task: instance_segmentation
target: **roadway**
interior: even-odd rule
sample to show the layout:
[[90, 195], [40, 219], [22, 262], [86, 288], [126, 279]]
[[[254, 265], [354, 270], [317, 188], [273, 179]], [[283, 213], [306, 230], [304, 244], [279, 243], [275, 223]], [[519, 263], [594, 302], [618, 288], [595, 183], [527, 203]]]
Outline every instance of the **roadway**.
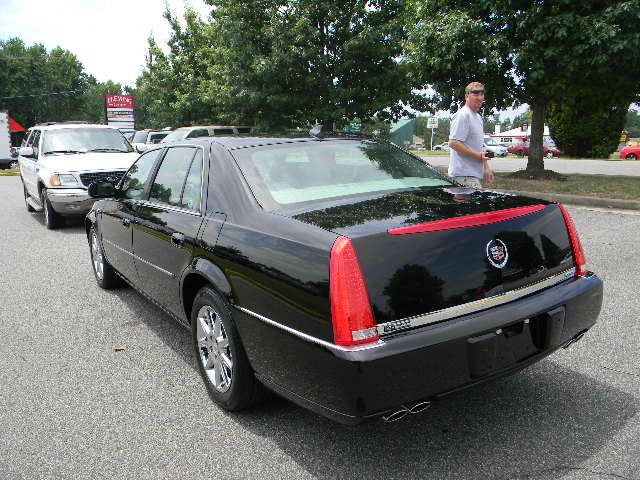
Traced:
[[[640, 176], [640, 161], [636, 160], [585, 160], [558, 158], [545, 159], [545, 169], [551, 170], [564, 174], [573, 174], [577, 173], [582, 174], [605, 175], [628, 176]], [[510, 155], [505, 158], [495, 158], [490, 160], [491, 167], [494, 171], [501, 172], [510, 172], [525, 169], [527, 164], [527, 159]], [[448, 167], [449, 155], [421, 155], [421, 157], [427, 160], [432, 166]]]

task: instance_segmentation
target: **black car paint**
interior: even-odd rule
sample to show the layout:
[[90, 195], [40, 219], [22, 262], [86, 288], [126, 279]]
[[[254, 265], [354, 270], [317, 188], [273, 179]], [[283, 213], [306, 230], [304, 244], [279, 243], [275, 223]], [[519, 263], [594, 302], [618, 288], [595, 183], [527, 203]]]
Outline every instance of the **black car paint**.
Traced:
[[[598, 277], [572, 279], [533, 296], [472, 315], [384, 338], [383, 347], [351, 351], [331, 347], [333, 337], [329, 291], [329, 256], [338, 233], [352, 238], [367, 275], [374, 259], [399, 247], [408, 258], [426, 248], [417, 235], [393, 240], [386, 229], [438, 219], [547, 202], [491, 192], [467, 193], [463, 190], [434, 188], [372, 196], [368, 199], [344, 199], [343, 204], [301, 212], [266, 212], [260, 209], [223, 139], [184, 142], [205, 148], [204, 158], [202, 212], [178, 226], [180, 214], [145, 202], [104, 200], [97, 202], [87, 218], [87, 225], [97, 222], [103, 242], [125, 217], [132, 223], [132, 232], [156, 232], [153, 240], [130, 241], [132, 264], [125, 268], [127, 280], [187, 326], [194, 287], [209, 283], [235, 307], [234, 315], [246, 353], [257, 376], [268, 386], [298, 403], [340, 421], [354, 423], [389, 410], [400, 403], [424, 399], [522, 367], [559, 347], [568, 337], [593, 325], [600, 308], [602, 286]], [[499, 368], [478, 379], [469, 374], [467, 340], [529, 317], [541, 316], [560, 307], [566, 310], [560, 335], [508, 368]], [[566, 234], [549, 228], [556, 256], [540, 254], [541, 248], [531, 250], [536, 261], [527, 258], [527, 248], [518, 257], [522, 265], [542, 267], [540, 277], [562, 270], [571, 251]], [[424, 301], [383, 312], [384, 288], [407, 266], [400, 260], [388, 268], [377, 289], [368, 289], [379, 322], [425, 311]], [[518, 219], [504, 232], [497, 223], [468, 230], [483, 248], [487, 239], [517, 230], [554, 212], [545, 211]], [[170, 243], [171, 232], [185, 233], [184, 254], [172, 259], [163, 256], [175, 248]], [[436, 310], [460, 300], [460, 291], [426, 307]], [[467, 267], [464, 254], [442, 255], [445, 266], [458, 260], [460, 269]], [[429, 248], [447, 246], [447, 232], [438, 232]], [[164, 259], [163, 269], [172, 277], [147, 264]], [[272, 325], [264, 319], [294, 330], [297, 335]], [[383, 237], [389, 237], [384, 249], [375, 243]], [[510, 287], [519, 285], [517, 271]], [[115, 250], [105, 250], [108, 261]], [[551, 203], [545, 210], [558, 210]], [[540, 240], [524, 240], [527, 245]], [[427, 269], [437, 269], [437, 261]], [[487, 265], [477, 266], [487, 273]], [[111, 217], [113, 226], [104, 222]]]

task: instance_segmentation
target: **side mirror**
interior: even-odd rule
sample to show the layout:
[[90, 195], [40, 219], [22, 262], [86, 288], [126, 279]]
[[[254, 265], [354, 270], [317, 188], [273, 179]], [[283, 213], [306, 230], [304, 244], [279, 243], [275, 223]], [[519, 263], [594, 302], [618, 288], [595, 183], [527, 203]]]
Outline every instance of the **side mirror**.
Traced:
[[21, 147], [19, 150], [19, 155], [25, 157], [33, 157], [34, 155], [34, 151], [32, 147]]
[[148, 148], [147, 144], [137, 143], [133, 145], [137, 153], [141, 153], [145, 152]]
[[88, 188], [88, 193], [90, 197], [95, 198], [107, 198], [114, 197], [116, 191], [115, 187], [112, 183], [104, 181], [106, 182], [95, 182], [90, 184]]

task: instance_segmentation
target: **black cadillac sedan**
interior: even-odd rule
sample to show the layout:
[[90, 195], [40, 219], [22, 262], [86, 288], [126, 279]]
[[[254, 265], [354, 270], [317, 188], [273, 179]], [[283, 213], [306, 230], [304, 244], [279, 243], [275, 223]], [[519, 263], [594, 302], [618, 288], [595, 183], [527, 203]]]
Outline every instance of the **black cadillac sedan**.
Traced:
[[260, 401], [266, 388], [331, 419], [350, 424], [379, 416], [389, 421], [424, 410], [437, 397], [516, 371], [581, 338], [596, 321], [602, 302], [602, 281], [587, 268], [579, 237], [564, 206], [531, 198], [463, 188], [418, 158], [388, 143], [360, 138], [269, 138], [215, 137], [167, 145], [145, 152], [116, 185], [104, 182], [91, 185], [89, 194], [99, 198], [85, 220], [95, 278], [103, 289], [127, 282], [190, 329], [201, 376], [212, 399], [227, 410], [242, 410]]

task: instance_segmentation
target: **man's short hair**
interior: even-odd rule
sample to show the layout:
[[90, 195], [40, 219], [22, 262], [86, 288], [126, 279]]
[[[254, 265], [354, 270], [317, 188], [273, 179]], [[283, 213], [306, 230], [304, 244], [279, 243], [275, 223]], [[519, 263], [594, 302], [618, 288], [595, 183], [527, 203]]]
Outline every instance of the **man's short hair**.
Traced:
[[470, 82], [465, 88], [465, 93], [469, 93], [474, 90], [483, 89], [485, 85], [479, 82]]

